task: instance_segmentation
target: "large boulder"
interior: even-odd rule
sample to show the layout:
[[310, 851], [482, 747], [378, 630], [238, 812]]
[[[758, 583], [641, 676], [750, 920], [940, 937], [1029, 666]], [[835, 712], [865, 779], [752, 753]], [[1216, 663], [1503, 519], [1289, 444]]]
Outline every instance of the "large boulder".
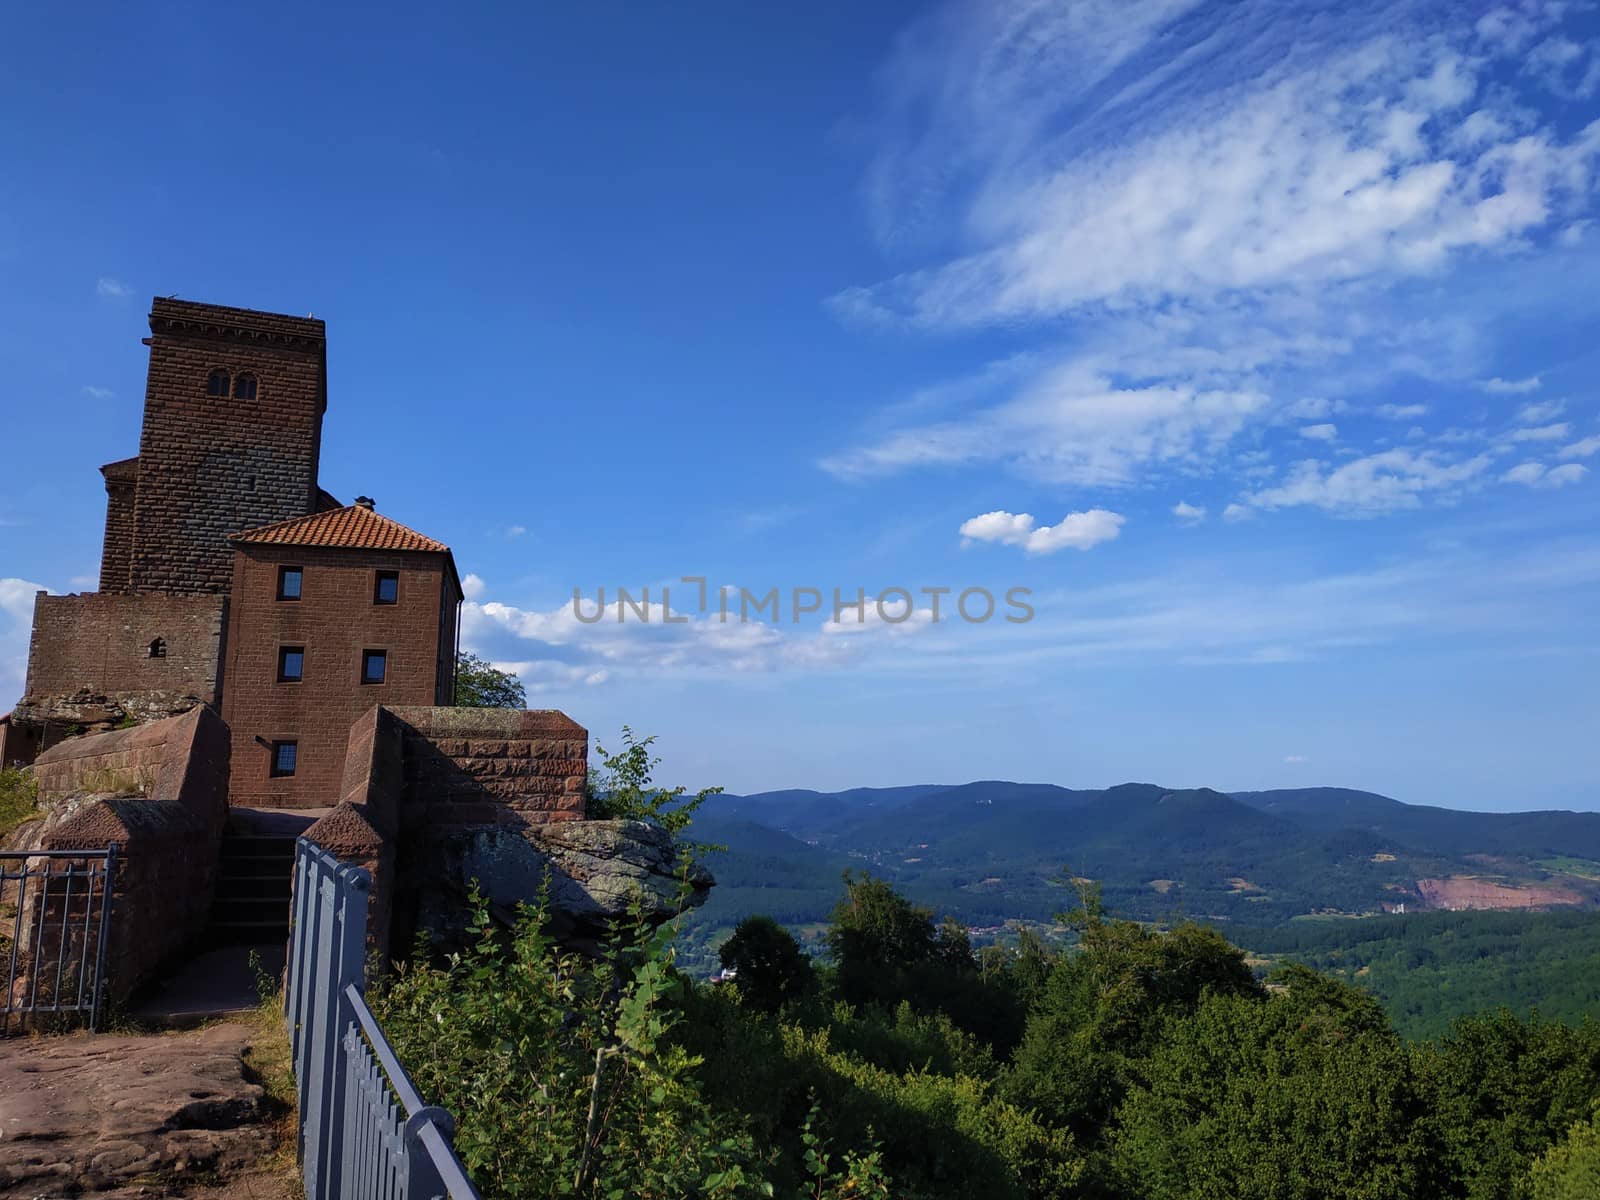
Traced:
[[637, 820], [554, 821], [527, 826], [483, 826], [435, 830], [407, 845], [406, 884], [418, 888], [417, 924], [440, 944], [451, 944], [460, 933], [461, 899], [475, 884], [500, 914], [508, 916], [519, 902], [536, 900], [547, 885], [555, 934], [573, 945], [587, 947], [614, 922], [640, 910], [648, 921], [665, 922], [683, 910], [703, 904], [715, 880], [702, 865], [684, 862], [682, 846], [660, 826]]

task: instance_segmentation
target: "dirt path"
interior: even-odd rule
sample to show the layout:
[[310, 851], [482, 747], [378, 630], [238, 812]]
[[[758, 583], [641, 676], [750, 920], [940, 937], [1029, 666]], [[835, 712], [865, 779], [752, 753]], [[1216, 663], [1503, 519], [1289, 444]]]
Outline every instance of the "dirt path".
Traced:
[[81, 1035], [0, 1040], [0, 1197], [99, 1197], [103, 1200], [185, 1195], [223, 1200], [288, 1200], [292, 1187], [276, 1153], [284, 1129], [281, 1110], [245, 1063], [246, 1051], [263, 1036], [258, 1026], [229, 1022], [190, 1032], [143, 1036]]

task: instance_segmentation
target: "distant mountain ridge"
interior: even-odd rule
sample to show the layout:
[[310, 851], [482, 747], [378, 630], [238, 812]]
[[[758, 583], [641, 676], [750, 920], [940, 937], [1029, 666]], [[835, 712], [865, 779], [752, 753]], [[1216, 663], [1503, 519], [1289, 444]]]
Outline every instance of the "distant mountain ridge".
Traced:
[[1098, 879], [1113, 909], [1142, 919], [1184, 915], [1264, 923], [1329, 912], [1354, 914], [1436, 907], [1600, 906], [1600, 814], [1559, 811], [1484, 813], [1411, 805], [1374, 793], [1332, 787], [1233, 792], [1133, 783], [1098, 790], [989, 780], [956, 785], [933, 784], [827, 793], [797, 789], [713, 797], [696, 817], [696, 836], [730, 846], [709, 864], [725, 881], [713, 894], [713, 906], [753, 911], [758, 900], [782, 901], [791, 920], [819, 920], [838, 891], [838, 871], [851, 864], [887, 876], [907, 893], [973, 924], [1048, 917], [1069, 904], [1062, 873]]

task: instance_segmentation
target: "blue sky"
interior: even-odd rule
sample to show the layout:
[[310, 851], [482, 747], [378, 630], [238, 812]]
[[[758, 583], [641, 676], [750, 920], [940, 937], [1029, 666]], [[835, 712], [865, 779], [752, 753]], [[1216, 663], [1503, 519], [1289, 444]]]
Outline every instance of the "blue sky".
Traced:
[[[382, 16], [310, 6], [19, 8], [0, 57], [0, 324], [0, 693], [20, 693], [32, 592], [94, 587], [105, 500], [95, 466], [136, 450], [148, 299], [155, 293], [322, 316], [331, 333], [322, 483], [451, 543], [470, 588], [465, 640], [612, 745], [622, 723], [659, 735], [672, 778], [742, 790], [1015, 778], [1093, 787], [1132, 779], [1227, 788], [1338, 784], [1459, 807], [1600, 807], [1600, 540], [1596, 528], [1600, 442], [1600, 14], [1592, 4], [990, 3], [389, 7]], [[674, 610], [694, 595], [684, 576], [785, 597], [780, 620], [575, 621], [571, 593], [674, 585]], [[792, 588], [912, 591], [916, 610], [904, 623], [791, 613]], [[1031, 588], [1031, 622], [930, 619], [935, 587]]]

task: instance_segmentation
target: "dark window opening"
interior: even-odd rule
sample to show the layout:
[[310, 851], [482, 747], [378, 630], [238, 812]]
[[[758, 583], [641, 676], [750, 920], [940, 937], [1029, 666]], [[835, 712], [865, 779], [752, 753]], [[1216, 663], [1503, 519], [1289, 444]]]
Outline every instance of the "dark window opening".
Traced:
[[303, 676], [304, 648], [296, 646], [280, 647], [277, 680], [281, 683], [302, 681]]
[[297, 764], [297, 742], [290, 740], [273, 742], [271, 748], [271, 762], [270, 775], [276, 778], [289, 777], [295, 775]]
[[374, 603], [380, 605], [389, 605], [396, 604], [398, 599], [398, 571], [378, 571], [375, 578]]
[[303, 571], [301, 567], [279, 567], [277, 600], [300, 600], [302, 591]]
[[386, 677], [386, 650], [365, 650], [363, 653], [361, 679], [362, 684], [380, 684], [384, 682]]
[[224, 370], [213, 370], [210, 374], [208, 380], [208, 395], [217, 398], [228, 398], [230, 390], [230, 374]]
[[235, 399], [254, 400], [257, 394], [257, 380], [253, 374], [242, 373], [235, 378], [233, 395]]
[[158, 637], [149, 643], [148, 652], [148, 657], [154, 659], [161, 658], [165, 658], [167, 654], [167, 645], [163, 638]]

